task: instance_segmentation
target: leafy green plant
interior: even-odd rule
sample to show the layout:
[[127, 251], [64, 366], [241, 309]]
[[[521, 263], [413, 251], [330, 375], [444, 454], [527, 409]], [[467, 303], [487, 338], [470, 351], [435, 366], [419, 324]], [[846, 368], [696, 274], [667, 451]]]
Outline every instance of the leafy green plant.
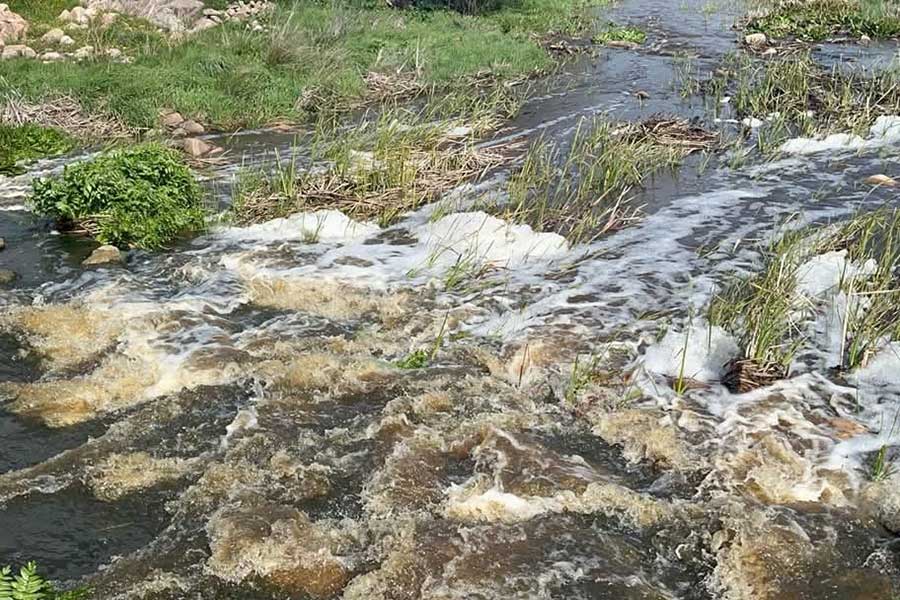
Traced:
[[15, 574], [11, 566], [0, 567], [0, 600], [85, 600], [89, 595], [89, 591], [83, 588], [67, 591], [59, 591], [49, 582], [40, 575], [36, 563], [30, 561]]
[[613, 42], [624, 42], [630, 44], [643, 44], [646, 40], [646, 33], [637, 28], [629, 26], [620, 26], [613, 23], [608, 23], [605, 29], [595, 35], [593, 41], [599, 44], [609, 44]]
[[205, 224], [201, 190], [194, 177], [177, 152], [157, 144], [145, 144], [105, 153], [91, 161], [68, 166], [59, 177], [34, 181], [31, 201], [36, 213], [53, 218], [61, 228], [88, 233], [103, 243], [152, 249], [160, 248], [183, 232], [201, 230]]
[[65, 133], [57, 129], [44, 127], [32, 124], [19, 125], [21, 126], [0, 125], [0, 174], [13, 175], [25, 171], [16, 163], [62, 154], [71, 150], [75, 147], [75, 140]]
[[418, 369], [427, 367], [430, 362], [430, 355], [428, 351], [424, 349], [419, 349], [414, 351], [403, 358], [395, 362], [396, 366], [401, 369]]

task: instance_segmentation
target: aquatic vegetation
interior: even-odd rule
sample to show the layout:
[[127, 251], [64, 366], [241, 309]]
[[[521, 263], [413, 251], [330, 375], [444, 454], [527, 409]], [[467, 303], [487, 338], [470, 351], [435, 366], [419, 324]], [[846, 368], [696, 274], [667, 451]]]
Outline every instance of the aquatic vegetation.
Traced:
[[204, 213], [201, 190], [193, 175], [176, 151], [154, 144], [146, 144], [104, 153], [90, 161], [69, 166], [57, 177], [35, 181], [30, 201], [37, 213], [54, 219], [59, 227], [67, 230], [84, 232], [104, 243], [153, 249], [160, 248], [184, 232], [200, 230], [204, 227]]
[[76, 144], [75, 140], [65, 133], [57, 129], [31, 124], [27, 124], [15, 126], [0, 124], [0, 146], [3, 150], [0, 160], [0, 174], [16, 174], [22, 171], [22, 167], [18, 163], [63, 154], [73, 149]]
[[427, 350], [419, 349], [409, 354], [403, 358], [395, 362], [396, 366], [401, 369], [419, 369], [427, 367], [431, 362], [430, 354]]
[[750, 31], [761, 32], [772, 38], [781, 38], [792, 37], [810, 41], [818, 41], [839, 36], [868, 37], [873, 39], [890, 38], [900, 35], [900, 11], [890, 2], [883, 0], [775, 0], [762, 16], [751, 19], [746, 28]]
[[551, 230], [562, 234], [574, 243], [584, 242], [625, 225], [635, 217], [636, 207], [630, 205], [634, 188], [640, 187], [646, 179], [659, 172], [677, 167], [685, 157], [696, 151], [711, 148], [717, 139], [714, 135], [684, 121], [659, 117], [639, 123], [617, 124], [603, 118], [581, 121], [570, 145], [564, 149], [554, 144], [539, 141], [529, 149], [520, 168], [511, 176], [508, 185], [509, 202], [495, 208], [507, 220], [527, 224], [537, 231]]
[[900, 69], [895, 65], [866, 71], [847, 67], [827, 69], [816, 62], [808, 52], [801, 52], [788, 56], [775, 58], [761, 62], [743, 55], [730, 55], [714, 73], [700, 84], [700, 88], [717, 108], [724, 96], [730, 96], [730, 103], [739, 119], [759, 120], [757, 150], [765, 154], [772, 154], [780, 148], [782, 142], [793, 136], [808, 136], [838, 132], [866, 133], [878, 117], [898, 114], [900, 110]]
[[798, 269], [803, 256], [800, 249], [803, 238], [801, 233], [791, 232], [774, 242], [764, 253], [764, 269], [761, 273], [733, 281], [717, 294], [710, 304], [708, 312], [708, 321], [712, 325], [721, 327], [737, 337], [743, 356], [729, 365], [724, 382], [730, 388], [737, 391], [746, 391], [770, 383], [787, 375], [790, 364], [800, 343], [800, 329], [795, 317], [795, 304]]
[[646, 33], [637, 27], [627, 26], [621, 26], [614, 23], [607, 23], [607, 25], [599, 32], [594, 35], [593, 40], [595, 43], [609, 45], [610, 43], [621, 42], [638, 45], [643, 44], [646, 40]]
[[59, 591], [48, 581], [39, 574], [37, 565], [33, 562], [28, 562], [16, 574], [10, 566], [0, 567], [0, 600], [83, 600], [89, 597], [89, 591], [83, 588], [69, 591]]
[[352, 217], [376, 221], [382, 226], [390, 225], [401, 215], [435, 199], [463, 182], [476, 180], [513, 159], [514, 154], [504, 146], [478, 147], [473, 137], [486, 127], [478, 116], [469, 126], [470, 121], [440, 119], [429, 120], [430, 113], [414, 113], [399, 111], [384, 111], [374, 120], [364, 120], [354, 128], [347, 130], [320, 129], [314, 142], [312, 161], [326, 163], [326, 168], [301, 169], [296, 156], [288, 160], [279, 160], [271, 173], [253, 173], [241, 179], [234, 204], [234, 216], [239, 223], [259, 222], [301, 211], [337, 209]]

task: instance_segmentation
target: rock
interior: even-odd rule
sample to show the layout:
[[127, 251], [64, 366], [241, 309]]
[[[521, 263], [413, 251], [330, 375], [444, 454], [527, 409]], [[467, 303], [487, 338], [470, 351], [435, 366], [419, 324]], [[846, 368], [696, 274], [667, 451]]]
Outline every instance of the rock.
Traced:
[[0, 237], [0, 251], [1, 251], [6, 248], [6, 243], [4, 238]]
[[93, 46], [84, 46], [77, 49], [73, 54], [73, 58], [77, 60], [84, 60], [89, 58], [93, 56], [95, 50]]
[[118, 13], [111, 12], [107, 12], [102, 14], [101, 19], [101, 27], [105, 29], [109, 27], [116, 21], [118, 17]]
[[221, 16], [223, 13], [223, 11], [217, 9], [211, 8], [205, 8], [202, 12], [203, 16], [209, 17], [216, 16]]
[[36, 51], [25, 45], [8, 45], [10, 46], [5, 46], [0, 54], [0, 59], [5, 60], [17, 58], [35, 58], [37, 55]]
[[202, 140], [195, 138], [187, 138], [181, 143], [181, 147], [185, 153], [194, 158], [199, 158], [208, 155], [214, 151], [214, 146]]
[[48, 44], [53, 45], [59, 44], [60, 41], [65, 35], [64, 31], [60, 28], [54, 28], [49, 31], [43, 35], [41, 39], [44, 43]]
[[175, 127], [179, 125], [185, 121], [184, 117], [179, 113], [174, 111], [163, 114], [161, 120], [163, 125], [167, 127]]
[[876, 186], [893, 187], [897, 186], [898, 184], [896, 180], [890, 177], [883, 174], [877, 174], [866, 178], [865, 183]]
[[94, 250], [89, 257], [82, 262], [82, 266], [90, 266], [113, 263], [121, 263], [123, 259], [122, 253], [117, 247], [110, 245], [103, 245]]
[[85, 26], [89, 24], [92, 19], [96, 16], [96, 10], [91, 8], [86, 8], [81, 6], [77, 6], [68, 11], [63, 11], [58, 18], [63, 21]]
[[453, 139], [468, 138], [473, 132], [473, 128], [466, 126], [458, 126], [451, 129], [446, 132], [446, 137]]
[[191, 31], [198, 32], [202, 31], [213, 28], [218, 24], [212, 19], [207, 17], [203, 17], [195, 22]]
[[747, 45], [753, 48], [759, 48], [765, 46], [768, 42], [767, 36], [763, 33], [752, 33], [745, 36], [744, 40]]
[[193, 120], [186, 120], [180, 124], [180, 128], [188, 135], [200, 135], [205, 133], [205, 128], [200, 124]]
[[13, 271], [8, 269], [0, 269], [0, 285], [5, 285], [13, 282], [17, 278], [17, 274]]
[[122, 55], [122, 50], [115, 48], [110, 48], [105, 51], [106, 56], [111, 59], [119, 59]]
[[865, 34], [861, 36], [859, 42], [863, 45], [867, 45], [871, 42], [871, 38], [867, 35], [865, 35]]
[[40, 59], [45, 62], [57, 62], [65, 59], [61, 53], [57, 52], [46, 52], [40, 55]]
[[71, 46], [75, 44], [75, 40], [69, 36], [68, 35], [64, 35], [59, 41], [59, 45], [62, 46]]
[[29, 26], [28, 22], [20, 15], [10, 10], [6, 4], [0, 4], [0, 47], [12, 42], [17, 42], [25, 39]]

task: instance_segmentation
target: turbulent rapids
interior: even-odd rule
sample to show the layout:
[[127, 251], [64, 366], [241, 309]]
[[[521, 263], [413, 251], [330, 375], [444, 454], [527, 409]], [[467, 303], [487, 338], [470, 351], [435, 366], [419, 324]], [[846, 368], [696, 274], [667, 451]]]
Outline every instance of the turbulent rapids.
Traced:
[[[0, 436], [0, 563], [38, 559], [55, 580], [86, 582], [100, 598], [589, 599], [892, 599], [900, 588], [900, 478], [890, 466], [899, 437], [900, 345], [881, 344], [860, 368], [842, 369], [846, 277], [873, 277], [877, 269], [839, 248], [811, 243], [855, 216], [896, 202], [896, 190], [861, 184], [872, 173], [899, 171], [900, 120], [883, 116], [866, 135], [790, 140], [777, 160], [661, 176], [647, 187], [643, 218], [592, 243], [578, 243], [484, 212], [485, 199], [502, 196], [507, 172], [464, 186], [384, 227], [326, 209], [241, 227], [223, 226], [167, 252], [134, 254], [125, 266], [85, 270], [68, 258], [84, 252], [34, 225], [22, 204], [29, 177], [58, 169], [72, 158], [41, 163], [25, 176], [0, 178], [0, 221], [29, 233], [10, 240], [24, 271], [21, 284], [0, 298]], [[649, 14], [652, 51], [612, 50], [596, 64], [583, 60], [558, 77], [575, 85], [532, 98], [503, 138], [571, 138], [578, 118], [600, 110], [651, 114], [678, 96], [661, 82], [675, 51], [689, 46], [711, 61], [731, 42], [728, 31], [692, 13], [680, 25], [653, 19], [670, 4], [649, 2], [619, 8], [623, 19]], [[797, 266], [792, 328], [804, 334], [787, 376], [742, 394], [721, 383], [739, 352], [739, 335], [708, 319], [708, 307], [731, 280], [763, 271], [767, 246], [805, 226]], [[235, 151], [263, 161], [254, 149], [290, 144], [286, 136], [262, 132], [231, 140]], [[648, 106], [622, 105], [623, 90], [650, 89]], [[234, 164], [212, 175], [209, 186], [228, 183]]]

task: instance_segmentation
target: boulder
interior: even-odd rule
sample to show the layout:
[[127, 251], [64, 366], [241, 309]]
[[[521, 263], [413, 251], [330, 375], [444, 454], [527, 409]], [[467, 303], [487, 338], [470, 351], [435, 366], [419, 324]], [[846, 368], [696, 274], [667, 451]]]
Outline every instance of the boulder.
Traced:
[[200, 135], [205, 133], [205, 128], [200, 124], [193, 120], [186, 120], [180, 124], [180, 128], [184, 130], [187, 135]]
[[184, 117], [180, 113], [176, 112], [170, 112], [163, 115], [161, 120], [163, 125], [167, 127], [176, 127], [185, 121]]
[[65, 32], [60, 28], [54, 28], [46, 33], [41, 37], [41, 41], [46, 44], [55, 45], [59, 44], [60, 40], [65, 37]]
[[56, 62], [64, 60], [65, 57], [59, 52], [46, 52], [40, 55], [40, 59], [45, 62]]
[[6, 248], [6, 243], [4, 238], [0, 237], [0, 251], [1, 251]]
[[0, 269], [0, 285], [5, 285], [13, 282], [17, 278], [17, 274], [13, 271], [8, 269]]
[[187, 138], [181, 142], [181, 147], [186, 154], [193, 158], [200, 158], [212, 153], [215, 147], [205, 141], [195, 138]]
[[121, 252], [116, 246], [108, 245], [103, 245], [94, 250], [89, 257], [82, 262], [82, 266], [91, 266], [114, 263], [120, 263], [124, 260]]
[[77, 49], [73, 54], [73, 58], [77, 60], [84, 60], [89, 58], [93, 56], [95, 50], [93, 46], [88, 45]]
[[209, 29], [216, 27], [217, 23], [212, 19], [208, 17], [202, 17], [195, 22], [192, 27], [191, 31], [197, 33]]
[[763, 33], [752, 33], [745, 36], [745, 43], [749, 46], [753, 48], [760, 48], [766, 45], [768, 41], [767, 36]]
[[6, 4], [0, 4], [0, 47], [13, 42], [17, 42], [25, 39], [29, 26], [28, 22], [18, 14], [10, 10]]
[[35, 58], [37, 55], [36, 51], [25, 45], [9, 45], [2, 48], [0, 55], [0, 59], [5, 60], [17, 58]]
[[63, 35], [60, 39], [59, 41], [59, 45], [62, 46], [71, 46], [75, 44], [75, 40], [71, 37], [67, 35]]

